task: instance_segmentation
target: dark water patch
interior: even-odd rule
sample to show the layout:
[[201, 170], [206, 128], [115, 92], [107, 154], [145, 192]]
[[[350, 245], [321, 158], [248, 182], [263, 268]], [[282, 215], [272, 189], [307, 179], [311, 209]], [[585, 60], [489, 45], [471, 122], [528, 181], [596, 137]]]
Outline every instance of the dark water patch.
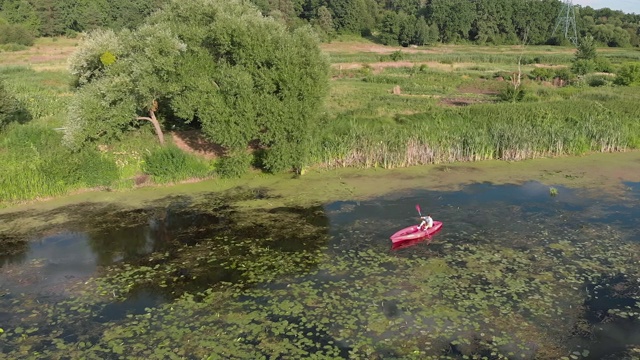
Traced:
[[21, 263], [25, 261], [27, 256], [26, 254], [29, 248], [28, 239], [23, 235], [0, 235], [0, 243], [2, 246], [2, 251], [0, 254], [0, 269], [6, 264], [17, 264]]
[[146, 314], [147, 309], [160, 305], [166, 301], [166, 299], [154, 292], [143, 290], [131, 294], [126, 300], [119, 302], [112, 302], [103, 307], [94, 320], [95, 321], [101, 323], [107, 323], [113, 321], [121, 320], [129, 316]]
[[355, 207], [360, 205], [360, 201], [336, 201], [325, 205], [324, 208], [327, 213], [341, 213], [353, 211]]
[[584, 305], [586, 309], [585, 319], [591, 326], [585, 327], [580, 335], [589, 339], [589, 359], [609, 359], [628, 358], [632, 356], [628, 349], [632, 346], [640, 346], [640, 290], [635, 279], [630, 279], [621, 274], [613, 277], [606, 277], [601, 282], [589, 285], [587, 289], [589, 296]]
[[585, 304], [587, 311], [585, 318], [592, 324], [596, 324], [608, 321], [616, 317], [614, 310], [623, 309], [631, 309], [640, 310], [637, 306], [640, 298], [640, 290], [637, 284], [626, 278], [622, 273], [614, 277], [607, 277], [598, 283], [588, 285], [587, 290], [589, 297]]
[[329, 218], [325, 214], [325, 209], [319, 206], [306, 208], [300, 207], [281, 207], [272, 209], [268, 211], [271, 214], [281, 215], [285, 218], [293, 215], [298, 217], [300, 219], [304, 219], [304, 221], [314, 226], [322, 228], [329, 228]]
[[[328, 223], [323, 217], [322, 208], [281, 208], [271, 213], [268, 220], [261, 214], [248, 214], [264, 230], [254, 233], [252, 226], [245, 221], [246, 216], [236, 212], [229, 205], [219, 206], [217, 213], [182, 207], [183, 202], [162, 208], [111, 211], [109, 215], [101, 216], [97, 227], [90, 216], [84, 223], [69, 222], [69, 229], [83, 229], [85, 232], [64, 232], [28, 242], [28, 251], [17, 254], [5, 254], [7, 261], [17, 265], [0, 273], [0, 283], [3, 289], [47, 306], [54, 306], [61, 298], [48, 300], [48, 292], [66, 293], [68, 287], [96, 274], [104, 275], [102, 269], [108, 269], [107, 282], [95, 291], [113, 302], [87, 308], [91, 312], [97, 312], [94, 322], [106, 323], [121, 321], [128, 315], [139, 315], [147, 307], [153, 308], [187, 294], [196, 294], [195, 301], [201, 301], [204, 297], [201, 292], [245, 281], [247, 287], [269, 277], [268, 270], [273, 267], [275, 276], [293, 272], [308, 271], [316, 260], [313, 250], [322, 245]], [[280, 269], [269, 262], [283, 254], [303, 251], [311, 251], [297, 260], [289, 260], [290, 267]], [[79, 307], [73, 303], [66, 306], [58, 306], [61, 312], [50, 317], [50, 321], [67, 322], [65, 311]], [[20, 305], [8, 297], [0, 297], [0, 305], [15, 310], [25, 305]], [[21, 315], [17, 315], [4, 326], [20, 324]], [[294, 233], [282, 236], [282, 230], [287, 227], [297, 229]], [[69, 326], [66, 333], [78, 333], [77, 326]], [[114, 213], [124, 221], [112, 218]], [[258, 199], [265, 194], [258, 193]]]

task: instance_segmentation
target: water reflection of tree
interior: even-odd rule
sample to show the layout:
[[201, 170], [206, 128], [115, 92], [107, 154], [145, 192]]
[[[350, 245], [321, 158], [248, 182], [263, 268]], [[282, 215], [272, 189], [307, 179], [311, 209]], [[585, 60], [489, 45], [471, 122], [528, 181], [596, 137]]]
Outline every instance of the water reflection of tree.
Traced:
[[[111, 216], [112, 226], [97, 226], [89, 231], [90, 235], [89, 243], [97, 258], [98, 265], [108, 265], [118, 261], [135, 262], [144, 255], [161, 251], [171, 251], [183, 245], [192, 245], [206, 238], [211, 235], [211, 228], [220, 224], [218, 216], [195, 209], [186, 208], [181, 206], [170, 206], [148, 211], [142, 217], [139, 211], [121, 212]], [[106, 219], [101, 219], [102, 224]]]
[[6, 265], [11, 264], [15, 264], [24, 262], [27, 258], [27, 255], [29, 247], [29, 243], [27, 239], [22, 237], [14, 236], [2, 236], [0, 239], [0, 268]]
[[[162, 249], [164, 244], [170, 240], [170, 232], [167, 227], [168, 211], [157, 211], [149, 213], [147, 219], [140, 216], [131, 216], [131, 213], [123, 212], [111, 217], [113, 226], [108, 227], [100, 226], [89, 230], [89, 244], [97, 259], [97, 265], [104, 266], [112, 264], [119, 261], [132, 262], [137, 260], [142, 256]], [[136, 221], [130, 221], [135, 217]]]

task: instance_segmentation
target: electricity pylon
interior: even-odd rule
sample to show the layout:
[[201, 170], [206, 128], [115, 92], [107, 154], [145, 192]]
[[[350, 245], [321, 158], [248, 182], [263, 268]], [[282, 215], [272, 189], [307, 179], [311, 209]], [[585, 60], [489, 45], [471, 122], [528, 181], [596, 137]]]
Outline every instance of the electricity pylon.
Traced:
[[576, 46], [578, 45], [578, 41], [575, 10], [572, 0], [565, 0], [562, 8], [560, 12], [553, 33], [554, 37], [559, 28], [563, 31], [564, 37]]

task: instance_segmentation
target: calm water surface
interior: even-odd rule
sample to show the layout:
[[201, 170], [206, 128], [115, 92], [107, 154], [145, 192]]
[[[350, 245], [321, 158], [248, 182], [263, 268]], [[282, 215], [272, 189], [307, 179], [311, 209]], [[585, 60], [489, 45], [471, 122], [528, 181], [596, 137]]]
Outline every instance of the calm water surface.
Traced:
[[[534, 181], [520, 185], [475, 184], [454, 192], [415, 190], [400, 192], [365, 201], [341, 201], [308, 208], [281, 208], [265, 211], [239, 211], [229, 198], [227, 206], [195, 206], [187, 198], [135, 211], [76, 207], [63, 210], [74, 214], [70, 222], [28, 237], [28, 245], [0, 253], [0, 350], [10, 358], [120, 358], [124, 355], [164, 358], [300, 358], [315, 354], [321, 358], [413, 358], [478, 356], [523, 359], [544, 358], [615, 359], [640, 349], [640, 270], [638, 265], [640, 202], [640, 183], [629, 183], [623, 200], [559, 187], [557, 196], [551, 196], [549, 187]], [[398, 229], [418, 222], [415, 204], [445, 226], [432, 240], [411, 243], [393, 250], [388, 236]]]

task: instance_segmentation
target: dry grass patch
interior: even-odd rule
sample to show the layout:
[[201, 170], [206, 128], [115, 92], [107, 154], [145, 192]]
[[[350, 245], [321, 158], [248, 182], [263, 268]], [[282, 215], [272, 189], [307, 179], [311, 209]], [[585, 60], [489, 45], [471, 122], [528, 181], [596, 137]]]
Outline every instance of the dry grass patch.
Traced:
[[35, 45], [25, 50], [10, 52], [3, 52], [0, 58], [0, 65], [15, 66], [29, 66], [38, 71], [54, 71], [66, 69], [66, 63], [67, 59], [75, 50], [79, 41], [78, 39], [56, 38], [42, 38], [36, 40]]
[[331, 43], [321, 44], [321, 49], [326, 52], [331, 53], [365, 53], [388, 54], [392, 53], [396, 51], [401, 51], [405, 53], [427, 53], [434, 54], [442, 52], [432, 49], [407, 48], [399, 46], [387, 46], [379, 44], [362, 42], [333, 42]]
[[[472, 63], [462, 63], [444, 64], [440, 62], [432, 61], [422, 62], [400, 61], [390, 61], [384, 62], [366, 63], [366, 66], [370, 67], [374, 72], [378, 73], [387, 68], [410, 68], [415, 66], [426, 65], [431, 69], [443, 71], [453, 71], [457, 69], [472, 66]], [[360, 62], [352, 62], [350, 63], [335, 63], [331, 65], [332, 68], [340, 70], [356, 70], [364, 68], [365, 64]]]

